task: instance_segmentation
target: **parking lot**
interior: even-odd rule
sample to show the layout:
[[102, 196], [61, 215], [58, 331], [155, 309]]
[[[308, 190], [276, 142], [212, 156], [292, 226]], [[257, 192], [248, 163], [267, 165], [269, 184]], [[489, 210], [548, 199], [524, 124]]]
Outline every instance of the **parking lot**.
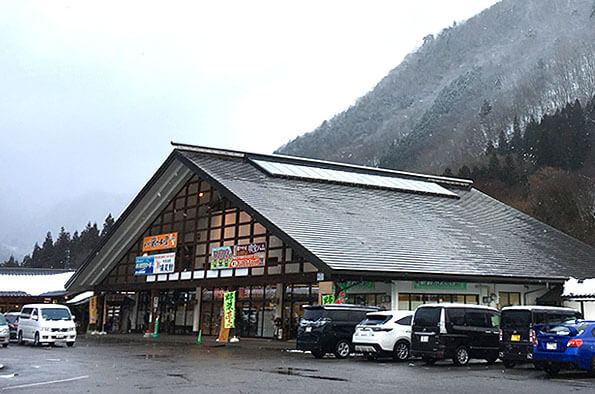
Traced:
[[331, 357], [316, 360], [309, 354], [292, 350], [292, 344], [264, 341], [245, 340], [237, 344], [218, 345], [209, 341], [201, 346], [187, 342], [174, 344], [170, 342], [122, 338], [80, 338], [75, 348], [19, 346], [15, 344], [0, 350], [0, 360], [5, 366], [0, 372], [0, 391], [57, 393], [102, 392], [117, 393], [140, 392], [230, 392], [247, 393], [270, 392], [394, 392], [422, 393], [435, 392], [483, 392], [487, 393], [524, 392], [558, 393], [563, 391], [590, 392], [595, 391], [595, 379], [581, 373], [566, 373], [555, 379], [550, 379], [542, 372], [534, 370], [529, 366], [507, 370], [499, 363], [489, 366], [483, 362], [472, 362], [468, 367], [455, 367], [449, 362], [440, 362], [430, 368], [417, 360], [401, 363], [388, 360], [371, 362], [357, 356], [344, 360], [337, 360]]

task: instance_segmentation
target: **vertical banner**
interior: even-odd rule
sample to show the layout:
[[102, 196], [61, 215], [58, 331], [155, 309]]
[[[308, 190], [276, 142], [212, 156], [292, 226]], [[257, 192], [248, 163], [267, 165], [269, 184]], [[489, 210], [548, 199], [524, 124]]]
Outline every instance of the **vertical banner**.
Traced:
[[230, 292], [224, 292], [224, 298], [223, 302], [224, 306], [224, 328], [228, 329], [229, 328], [235, 328], [235, 307], [236, 291]]
[[97, 321], [97, 306], [96, 301], [97, 303], [97, 296], [93, 296], [89, 298], [89, 324], [95, 324]]

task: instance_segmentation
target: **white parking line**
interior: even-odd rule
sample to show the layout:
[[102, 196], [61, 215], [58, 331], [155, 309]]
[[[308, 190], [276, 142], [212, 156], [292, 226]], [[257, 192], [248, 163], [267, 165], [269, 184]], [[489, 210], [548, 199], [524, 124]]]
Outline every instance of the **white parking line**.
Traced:
[[26, 384], [13, 386], [10, 386], [2, 388], [3, 391], [6, 390], [24, 388], [37, 386], [49, 384], [60, 383], [79, 380], [89, 378], [88, 374], [83, 376], [81, 376], [65, 379], [57, 380], [42, 382]]

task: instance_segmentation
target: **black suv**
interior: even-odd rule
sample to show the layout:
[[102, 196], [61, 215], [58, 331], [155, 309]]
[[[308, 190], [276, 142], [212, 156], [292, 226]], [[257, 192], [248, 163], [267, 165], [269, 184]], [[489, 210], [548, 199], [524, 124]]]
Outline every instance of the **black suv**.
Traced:
[[327, 353], [333, 352], [337, 358], [347, 358], [352, 351], [353, 346], [351, 341], [357, 324], [363, 320], [368, 312], [378, 311], [380, 308], [345, 304], [330, 304], [328, 305], [320, 305], [304, 306], [305, 312], [298, 329], [296, 345], [298, 350], [310, 351], [317, 358], [321, 358]]
[[497, 360], [499, 353], [499, 327], [500, 313], [496, 309], [482, 306], [461, 304], [427, 304], [417, 308], [414, 315], [412, 327], [411, 353], [413, 357], [421, 357], [426, 364], [431, 365], [437, 360], [450, 358], [459, 366], [466, 365], [471, 358], [484, 358], [491, 364]]
[[539, 324], [555, 324], [570, 320], [582, 319], [582, 315], [579, 311], [569, 308], [541, 306], [514, 306], [503, 308], [501, 312], [500, 347], [500, 356], [506, 368], [512, 368], [518, 363], [527, 362], [531, 362], [533, 358], [532, 350], [534, 344], [537, 344], [536, 339], [536, 334], [532, 326]]

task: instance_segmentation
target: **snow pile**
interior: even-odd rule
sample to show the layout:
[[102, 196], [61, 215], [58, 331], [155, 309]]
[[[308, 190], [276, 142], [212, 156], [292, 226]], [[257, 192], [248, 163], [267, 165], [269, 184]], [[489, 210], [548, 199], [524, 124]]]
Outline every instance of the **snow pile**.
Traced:
[[0, 291], [15, 292], [21, 291], [33, 296], [38, 296], [45, 293], [65, 291], [65, 284], [75, 272], [61, 272], [63, 273], [47, 274], [26, 274], [0, 273]]
[[580, 282], [576, 279], [572, 277], [564, 283], [564, 290], [562, 296], [567, 297], [582, 297], [595, 296], [595, 278], [585, 279]]

